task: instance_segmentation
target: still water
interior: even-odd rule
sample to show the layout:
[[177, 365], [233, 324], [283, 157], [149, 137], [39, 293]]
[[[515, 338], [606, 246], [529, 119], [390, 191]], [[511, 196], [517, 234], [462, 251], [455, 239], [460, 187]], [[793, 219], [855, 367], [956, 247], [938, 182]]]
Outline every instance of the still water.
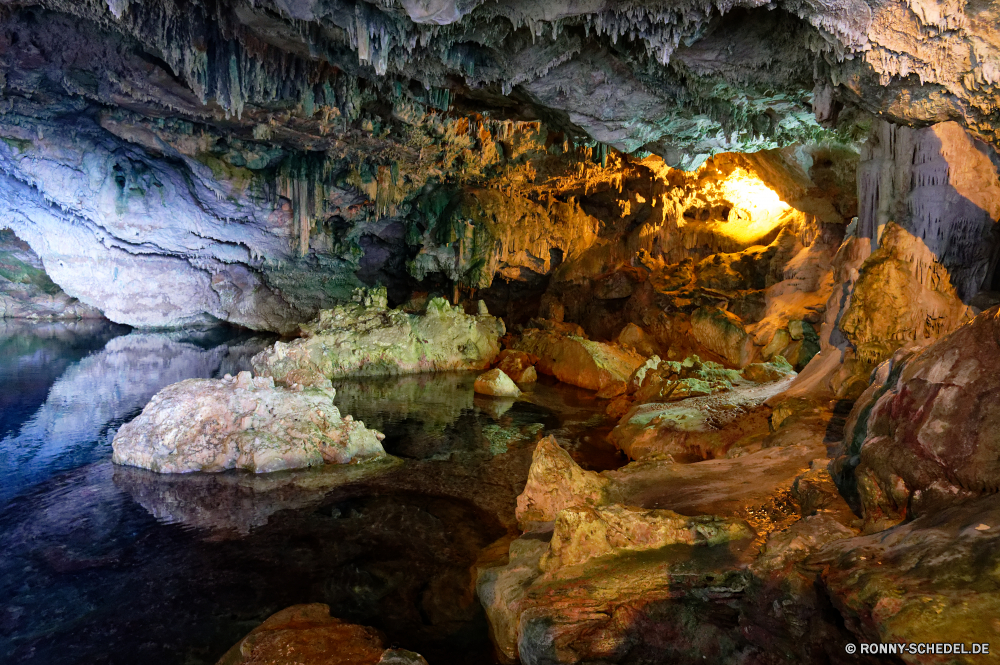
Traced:
[[267, 616], [289, 605], [311, 602], [329, 603], [334, 616], [381, 629], [392, 644], [421, 652], [433, 663], [494, 663], [484, 614], [474, 594], [472, 568], [483, 549], [513, 529], [514, 500], [523, 487], [536, 440], [551, 433], [586, 467], [613, 468], [623, 461], [603, 440], [609, 428], [599, 403], [584, 391], [542, 382], [518, 402], [478, 397], [471, 392], [475, 374], [457, 373], [337, 382], [339, 408], [385, 433], [390, 459], [371, 465], [295, 471], [257, 476], [245, 473], [165, 475], [110, 465], [111, 439], [119, 426], [137, 415], [157, 390], [186, 378], [215, 377], [249, 368], [249, 358], [274, 340], [229, 328], [180, 333], [139, 332], [105, 323], [41, 324], [0, 321], [0, 662], [46, 665], [87, 663], [209, 665]]

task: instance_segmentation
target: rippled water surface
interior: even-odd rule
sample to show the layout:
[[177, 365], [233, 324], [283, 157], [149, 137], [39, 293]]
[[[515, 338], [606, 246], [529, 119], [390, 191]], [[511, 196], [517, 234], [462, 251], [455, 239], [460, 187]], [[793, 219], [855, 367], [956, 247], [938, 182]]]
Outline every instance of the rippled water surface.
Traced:
[[249, 357], [271, 342], [270, 338], [226, 328], [184, 333], [142, 333], [104, 323], [26, 324], [0, 320], [0, 663], [210, 664], [269, 614], [295, 603], [324, 602], [340, 618], [380, 628], [391, 643], [424, 653], [434, 663], [493, 663], [484, 614], [474, 595], [472, 570], [483, 549], [513, 529], [514, 497], [522, 490], [535, 441], [551, 432], [586, 466], [609, 469], [622, 461], [603, 441], [608, 428], [598, 403], [587, 393], [543, 382], [518, 402], [473, 396], [473, 374], [462, 373], [337, 382], [339, 409], [388, 434], [384, 445], [393, 458], [375, 464], [261, 475], [243, 473], [164, 475], [110, 465], [110, 441], [118, 426], [134, 417], [160, 388], [185, 378], [219, 376], [248, 368]]

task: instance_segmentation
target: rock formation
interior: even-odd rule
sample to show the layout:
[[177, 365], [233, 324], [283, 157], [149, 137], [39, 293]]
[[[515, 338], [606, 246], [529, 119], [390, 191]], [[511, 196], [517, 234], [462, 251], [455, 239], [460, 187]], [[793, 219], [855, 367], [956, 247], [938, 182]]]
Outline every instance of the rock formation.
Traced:
[[427, 665], [427, 661], [417, 653], [399, 649], [386, 649], [383, 638], [374, 629], [347, 623], [331, 617], [329, 605], [317, 604], [292, 606], [272, 615], [252, 631], [220, 659], [216, 665], [243, 665], [293, 662], [304, 665]]
[[101, 318], [101, 313], [96, 309], [83, 304], [65, 294], [48, 276], [40, 260], [25, 243], [21, 242], [9, 231], [0, 231], [0, 318], [13, 319], [45, 320], [88, 319]]
[[539, 357], [536, 366], [539, 372], [553, 376], [566, 383], [593, 390], [601, 390], [614, 381], [622, 382], [628, 379], [632, 372], [641, 364], [643, 359], [638, 355], [610, 345], [573, 336], [547, 331], [529, 330], [517, 344], [516, 350]]
[[[287, 469], [381, 458], [381, 436], [334, 407], [331, 381], [355, 381], [345, 402], [376, 419], [393, 454], [365, 483], [465, 502], [468, 515], [490, 515], [508, 536], [485, 551], [477, 539], [460, 561], [463, 572], [479, 554], [477, 591], [501, 658], [525, 663], [732, 662], [850, 662], [843, 644], [948, 638], [944, 626], [971, 642], [992, 628], [996, 469], [994, 404], [1000, 293], [1000, 76], [999, 3], [914, 0], [611, 2], [604, 0], [6, 0], [0, 15], [0, 318], [108, 320], [142, 329], [116, 338], [106, 329], [44, 396], [22, 372], [10, 381], [30, 386], [10, 403], [35, 415], [0, 433], [0, 462], [28, 484], [75, 465], [69, 458], [146, 405], [114, 438], [114, 461], [162, 472]], [[347, 486], [325, 470], [228, 482], [230, 474], [181, 483], [119, 468], [116, 481], [148, 511], [164, 520], [240, 536]], [[225, 663], [269, 661], [272, 648], [319, 649], [310, 658], [404, 663], [368, 630], [332, 619], [316, 605], [276, 614], [230, 652]], [[158, 330], [206, 328], [220, 322], [285, 336], [224, 345]], [[42, 369], [49, 347], [4, 322], [0, 347]], [[483, 462], [475, 471], [436, 471], [466, 453]], [[465, 577], [445, 583], [464, 588], [463, 613], [478, 607]], [[321, 654], [326, 642], [339, 639], [357, 653]], [[144, 346], [147, 365], [129, 364], [128, 344]], [[224, 513], [235, 504], [249, 506], [239, 520]], [[0, 499], [25, 490], [4, 481]], [[7, 634], [7, 606], [0, 604], [0, 635]], [[407, 476], [417, 466], [439, 482]], [[934, 631], [918, 616], [933, 607]]]
[[1000, 458], [991, 418], [995, 417], [989, 404], [998, 350], [997, 326], [1000, 310], [993, 308], [923, 350], [901, 353], [878, 368], [877, 380], [856, 403], [845, 438], [845, 454], [861, 456], [854, 472], [866, 521], [872, 525], [886, 525], [928, 512], [943, 503], [998, 491]]
[[161, 473], [216, 472], [236, 468], [262, 473], [327, 464], [357, 463], [384, 456], [379, 433], [371, 431], [348, 415], [343, 417], [333, 403], [334, 391], [312, 388], [295, 391], [275, 386], [273, 379], [253, 376], [247, 371], [219, 380], [192, 379], [174, 384], [155, 394], [138, 417], [120, 428], [113, 441], [114, 463], [144, 468]]
[[479, 394], [500, 397], [518, 397], [522, 394], [517, 386], [508, 375], [498, 368], [497, 368], [480, 375], [476, 380], [474, 386], [474, 391]]
[[[21, 398], [29, 399], [32, 387], [45, 372], [55, 372], [51, 387], [31, 405], [5, 402], [2, 411], [11, 418], [24, 407], [32, 418], [17, 428], [5, 427], [0, 444], [6, 452], [0, 469], [11, 477], [0, 490], [0, 497], [7, 498], [24, 489], [20, 483], [37, 482], [66, 469], [71, 460], [94, 455], [104, 459], [106, 450], [93, 451], [95, 438], [104, 441], [109, 430], [139, 412], [157, 392], [188, 377], [208, 378], [247, 370], [250, 357], [266, 346], [270, 339], [246, 335], [220, 337], [210, 332], [131, 332], [102, 320], [89, 319], [76, 322], [54, 322], [40, 328], [25, 321], [0, 320], [0, 354], [21, 371], [3, 378], [9, 386], [21, 386]], [[67, 368], [67, 356], [78, 355], [80, 361]]]
[[320, 312], [318, 320], [302, 327], [304, 337], [289, 343], [277, 342], [273, 348], [256, 356], [253, 361], [256, 372], [285, 385], [322, 385], [331, 378], [355, 375], [373, 376], [467, 369], [483, 369], [489, 366], [499, 353], [498, 338], [505, 333], [503, 322], [487, 314], [471, 316], [452, 306], [442, 297], [430, 301], [424, 314], [415, 316], [400, 309], [388, 309], [385, 289], [371, 291], [359, 290], [355, 295], [355, 303]]

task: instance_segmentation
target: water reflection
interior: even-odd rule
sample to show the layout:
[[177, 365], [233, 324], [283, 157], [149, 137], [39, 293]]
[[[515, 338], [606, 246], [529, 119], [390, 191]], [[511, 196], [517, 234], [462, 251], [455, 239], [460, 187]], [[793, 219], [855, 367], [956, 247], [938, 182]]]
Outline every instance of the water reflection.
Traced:
[[9, 388], [0, 390], [0, 439], [14, 432], [42, 405], [53, 382], [72, 364], [94, 351], [100, 350], [113, 337], [127, 333], [129, 329], [103, 320], [86, 320], [64, 323], [38, 323], [22, 320], [0, 319], [0, 385]]
[[[127, 332], [126, 328], [98, 322], [33, 325], [4, 321], [0, 333], [0, 378], [6, 379], [2, 394], [6, 432], [0, 442], [0, 503], [57, 472], [110, 455], [109, 438], [115, 428], [136, 415], [156, 392], [172, 383], [189, 378], [207, 378], [248, 368], [249, 358], [272, 340], [224, 328], [182, 333]], [[44, 399], [29, 416], [26, 411], [37, 404], [43, 393]]]
[[375, 465], [301, 470], [258, 476], [246, 473], [164, 475], [111, 465], [109, 436], [120, 423], [134, 416], [157, 390], [177, 380], [239, 372], [267, 340], [227, 330], [168, 335], [100, 328], [89, 332], [39, 326], [13, 329], [1, 339], [0, 400], [22, 405], [8, 414], [9, 427], [0, 444], [0, 661], [31, 665], [77, 664], [212, 665], [228, 648], [270, 614], [296, 603], [328, 602], [335, 616], [381, 629], [396, 644], [420, 651], [433, 663], [494, 663], [483, 611], [472, 592], [474, 563], [484, 548], [514, 527], [515, 497], [522, 491], [536, 439], [553, 431], [584, 465], [602, 466], [599, 427], [603, 405], [587, 392], [544, 383], [515, 402], [473, 396], [474, 372], [338, 382], [338, 408], [387, 433], [386, 449], [397, 457]]
[[187, 527], [211, 533], [212, 538], [224, 538], [244, 536], [257, 527], [265, 525], [273, 514], [282, 510], [301, 509], [316, 505], [333, 489], [358, 482], [398, 466], [401, 462], [394, 457], [358, 465], [322, 467], [318, 469], [292, 470], [260, 475], [236, 471], [227, 473], [163, 474], [129, 466], [114, 466], [113, 484], [127, 493], [152, 516], [166, 524], [182, 524]]

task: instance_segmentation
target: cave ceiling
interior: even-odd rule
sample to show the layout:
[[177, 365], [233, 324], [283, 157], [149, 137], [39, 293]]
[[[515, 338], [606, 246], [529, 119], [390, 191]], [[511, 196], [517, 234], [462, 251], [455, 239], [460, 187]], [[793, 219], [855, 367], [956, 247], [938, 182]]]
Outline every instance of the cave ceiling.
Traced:
[[394, 111], [403, 101], [460, 111], [487, 111], [506, 118], [541, 119], [580, 140], [592, 140], [627, 153], [646, 151], [661, 155], [672, 165], [690, 167], [716, 152], [760, 150], [819, 137], [858, 118], [841, 119], [843, 105], [909, 125], [958, 119], [986, 140], [994, 140], [1000, 40], [995, 31], [997, 9], [991, 3], [865, 2], [861, 0], [698, 2], [507, 1], [503, 2], [284, 0], [160, 0], [4, 1], [2, 50], [8, 111], [18, 97], [78, 114], [82, 102], [123, 113], [204, 123], [241, 140], [263, 139], [296, 149], [335, 149], [355, 131], [398, 124]]
[[[674, 181], [649, 160], [691, 171], [717, 153], [766, 151], [796, 144], [858, 146], [876, 118], [915, 128], [954, 119], [984, 143], [996, 145], [1000, 45], [995, 4], [836, 0], [682, 2], [367, 0], [9, 0], [0, 2], [0, 152], [2, 225], [28, 243], [58, 286], [115, 320], [135, 325], [183, 325], [211, 318], [285, 332], [359, 286], [403, 274], [418, 280], [437, 274], [470, 287], [488, 286], [495, 275], [546, 275], [567, 254], [605, 234], [605, 218], [580, 202], [597, 189], [617, 190], [621, 212], [628, 209], [625, 182]], [[512, 236], [503, 229], [515, 225], [529, 230]], [[642, 221], [618, 213], [624, 227]]]

